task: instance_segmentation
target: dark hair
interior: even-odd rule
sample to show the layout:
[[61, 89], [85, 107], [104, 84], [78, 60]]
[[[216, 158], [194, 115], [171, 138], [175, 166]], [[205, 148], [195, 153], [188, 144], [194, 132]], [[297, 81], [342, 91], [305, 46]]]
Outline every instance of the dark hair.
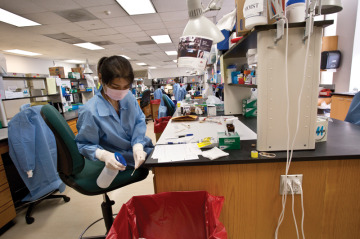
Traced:
[[131, 64], [128, 60], [123, 57], [119, 56], [113, 56], [103, 59], [104, 57], [100, 59], [98, 65], [99, 71], [101, 74], [101, 79], [102, 83], [106, 85], [111, 83], [113, 79], [118, 78], [122, 78], [129, 82], [131, 84], [133, 83], [134, 79], [134, 75], [133, 70]]
[[175, 83], [179, 83], [180, 81], [180, 80], [177, 76], [174, 80]]
[[107, 59], [107, 57], [103, 57], [98, 61], [97, 68], [97, 73], [99, 74], [100, 73], [100, 69], [105, 59]]

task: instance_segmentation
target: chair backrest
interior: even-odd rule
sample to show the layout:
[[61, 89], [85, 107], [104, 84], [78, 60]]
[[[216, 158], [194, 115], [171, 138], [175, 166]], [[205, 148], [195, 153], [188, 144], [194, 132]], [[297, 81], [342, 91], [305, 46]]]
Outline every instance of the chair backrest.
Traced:
[[175, 103], [174, 105], [173, 101], [166, 95], [164, 93], [162, 97], [166, 107], [167, 107], [168, 116], [173, 116], [173, 115], [175, 112]]
[[58, 159], [57, 162], [57, 169], [60, 176], [64, 181], [64, 176], [69, 176], [74, 175], [82, 171], [85, 163], [84, 158], [80, 153], [78, 149], [77, 145], [75, 141], [75, 136], [67, 123], [64, 118], [53, 106], [49, 105], [44, 105], [41, 110], [41, 114], [44, 120], [49, 127], [52, 131], [56, 139]]
[[141, 100], [141, 108], [142, 108], [148, 105], [149, 103], [150, 105], [150, 98], [151, 94], [150, 90], [145, 90], [143, 93]]

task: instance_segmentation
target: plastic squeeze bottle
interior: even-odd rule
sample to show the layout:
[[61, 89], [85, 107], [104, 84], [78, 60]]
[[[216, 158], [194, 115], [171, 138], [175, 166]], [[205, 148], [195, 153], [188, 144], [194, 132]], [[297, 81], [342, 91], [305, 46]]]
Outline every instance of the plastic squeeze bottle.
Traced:
[[[101, 188], [108, 188], [119, 172], [119, 170], [111, 169], [110, 169], [105, 166], [97, 179], [97, 185]], [[127, 166], [126, 161], [122, 155], [120, 153], [116, 152], [115, 155], [115, 159], [120, 163], [126, 167]]]

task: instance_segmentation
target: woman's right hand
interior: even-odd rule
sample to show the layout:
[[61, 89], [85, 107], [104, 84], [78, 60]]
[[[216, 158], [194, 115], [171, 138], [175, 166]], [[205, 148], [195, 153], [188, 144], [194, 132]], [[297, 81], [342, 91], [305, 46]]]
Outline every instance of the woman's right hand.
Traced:
[[105, 162], [105, 165], [107, 168], [117, 170], [124, 171], [126, 167], [116, 160], [115, 155], [115, 154], [108, 151], [107, 150], [97, 149], [95, 152], [96, 158], [97, 158], [101, 161]]

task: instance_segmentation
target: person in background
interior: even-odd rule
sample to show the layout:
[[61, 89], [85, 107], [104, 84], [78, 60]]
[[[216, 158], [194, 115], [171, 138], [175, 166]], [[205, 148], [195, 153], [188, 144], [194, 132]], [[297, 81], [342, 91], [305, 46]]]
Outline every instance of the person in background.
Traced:
[[151, 139], [145, 136], [146, 128], [145, 117], [138, 104], [135, 97], [129, 90], [134, 80], [134, 74], [130, 62], [121, 56], [102, 57], [98, 64], [98, 72], [101, 85], [98, 92], [79, 111], [79, 117], [77, 123], [78, 134], [75, 139], [79, 150], [82, 155], [91, 160], [99, 160], [105, 162], [106, 167], [118, 170], [125, 170], [125, 166], [118, 162], [115, 158], [114, 153], [118, 151], [125, 159], [128, 166], [137, 168], [145, 161], [146, 155], [151, 153], [153, 146]]
[[173, 86], [173, 95], [176, 101], [181, 101], [180, 96], [180, 86], [179, 82], [180, 82], [179, 78], [175, 78], [174, 80], [175, 84]]

